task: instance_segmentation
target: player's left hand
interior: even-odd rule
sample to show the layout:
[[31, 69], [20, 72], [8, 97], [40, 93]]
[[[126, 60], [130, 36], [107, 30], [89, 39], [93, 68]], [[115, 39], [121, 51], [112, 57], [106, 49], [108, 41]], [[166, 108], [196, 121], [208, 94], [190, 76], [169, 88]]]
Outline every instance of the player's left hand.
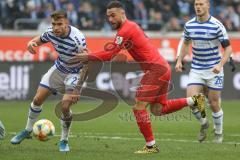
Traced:
[[35, 54], [36, 53], [35, 48], [36, 47], [38, 46], [36, 42], [32, 41], [31, 41], [27, 44], [27, 48], [28, 50], [31, 54]]
[[82, 50], [81, 51], [81, 52], [77, 54], [72, 58], [68, 61], [70, 62], [76, 62], [87, 63], [88, 61], [88, 56], [90, 51], [88, 49], [84, 49]]
[[73, 93], [75, 92], [71, 93], [64, 94], [63, 101], [67, 101], [71, 103], [71, 104], [75, 104], [79, 101], [80, 97], [80, 94], [78, 93]]
[[85, 63], [89, 62], [88, 61], [88, 54], [86, 53], [79, 53], [81, 54], [77, 54], [71, 59], [69, 60], [71, 61]]
[[214, 66], [212, 70], [212, 72], [216, 74], [220, 73], [220, 72], [222, 68], [221, 64], [218, 64]]

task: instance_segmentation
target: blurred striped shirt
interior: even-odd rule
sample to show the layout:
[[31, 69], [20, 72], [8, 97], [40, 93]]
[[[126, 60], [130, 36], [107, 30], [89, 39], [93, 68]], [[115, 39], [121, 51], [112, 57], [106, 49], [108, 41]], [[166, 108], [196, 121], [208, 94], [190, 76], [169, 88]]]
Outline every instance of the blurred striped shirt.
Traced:
[[66, 37], [58, 37], [54, 35], [52, 27], [48, 28], [40, 37], [41, 41], [45, 43], [47, 42], [51, 42], [58, 53], [59, 54], [58, 58], [55, 62], [55, 64], [58, 70], [64, 73], [78, 73], [83, 66], [84, 65], [78, 62], [67, 62], [72, 58], [84, 48], [86, 48], [86, 40], [82, 32], [76, 28], [72, 26], [69, 26], [70, 32], [69, 30], [69, 35]]
[[220, 21], [219, 21], [215, 18], [211, 16], [210, 16], [208, 20], [205, 22], [198, 22], [196, 16], [185, 24], [183, 36], [186, 41], [192, 40], [192, 48], [193, 58], [191, 66], [192, 69], [201, 70], [209, 69], [213, 67], [220, 62], [221, 58], [220, 49], [220, 44], [229, 39], [225, 28]]

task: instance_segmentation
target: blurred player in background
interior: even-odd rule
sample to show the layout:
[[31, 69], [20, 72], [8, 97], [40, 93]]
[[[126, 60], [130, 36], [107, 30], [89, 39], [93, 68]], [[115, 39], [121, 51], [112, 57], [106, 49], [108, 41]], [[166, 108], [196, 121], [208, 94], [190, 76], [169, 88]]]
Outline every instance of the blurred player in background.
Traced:
[[111, 48], [108, 48], [103, 51], [92, 53], [94, 52], [85, 52], [76, 56], [75, 56], [74, 60], [78, 60], [82, 62], [91, 61], [110, 61], [117, 54], [123, 49], [127, 49], [130, 54], [140, 65], [145, 74], [142, 79], [136, 93], [136, 102], [133, 108], [133, 112], [135, 116], [138, 126], [145, 139], [146, 143], [145, 147], [135, 152], [136, 153], [155, 153], [159, 152], [159, 148], [155, 144], [155, 139], [153, 135], [149, 114], [146, 109], [149, 104], [151, 111], [154, 115], [158, 116], [170, 113], [175, 112], [189, 105], [193, 105], [200, 109], [203, 114], [205, 111], [204, 100], [204, 96], [201, 94], [195, 95], [191, 97], [185, 98], [167, 100], [168, 89], [171, 77], [171, 71], [170, 67], [168, 63], [159, 53], [157, 49], [150, 41], [146, 36], [142, 30], [136, 23], [131, 21], [126, 18], [125, 11], [122, 5], [119, 1], [113, 1], [108, 4], [107, 9], [107, 14], [108, 20], [111, 25], [113, 29], [117, 30], [117, 34]]
[[45, 43], [50, 42], [52, 43], [59, 56], [55, 63], [42, 78], [42, 79], [37, 90], [37, 92], [30, 106], [26, 128], [21, 132], [11, 139], [11, 144], [17, 144], [21, 143], [24, 139], [29, 138], [32, 131], [33, 126], [42, 110], [42, 105], [47, 98], [52, 94], [61, 93], [65, 93], [62, 99], [62, 115], [61, 124], [62, 128], [61, 139], [59, 145], [59, 150], [64, 152], [69, 151], [68, 138], [72, 117], [70, 109], [71, 105], [79, 100], [79, 91], [75, 89], [76, 86], [81, 76], [86, 76], [84, 75], [80, 74], [85, 66], [81, 63], [77, 62], [68, 62], [75, 54], [80, 52], [82, 49], [86, 48], [86, 43], [85, 38], [81, 31], [74, 27], [69, 25], [66, 12], [59, 10], [61, 11], [56, 11], [51, 14], [51, 18], [52, 26], [45, 32], [40, 36], [33, 38], [28, 44], [28, 51], [33, 54], [36, 54], [35, 48]]
[[2, 122], [0, 120], [0, 140], [4, 139], [5, 135], [5, 128]]
[[[187, 96], [195, 95], [203, 91], [205, 86], [207, 86], [207, 94], [209, 105], [211, 106], [214, 125], [215, 135], [214, 141], [217, 143], [222, 143], [223, 137], [223, 111], [221, 107], [220, 101], [221, 91], [223, 87], [223, 77], [224, 79], [223, 67], [229, 58], [232, 52], [232, 50], [229, 39], [224, 26], [215, 18], [211, 16], [209, 12], [210, 6], [209, 0], [195, 0], [194, 6], [195, 8], [196, 16], [185, 24], [184, 31], [184, 39], [182, 43], [182, 47], [179, 55], [177, 61], [175, 68], [177, 72], [182, 72], [182, 61], [185, 55], [188, 53], [190, 44], [192, 44], [192, 50], [193, 56], [190, 73], [189, 74], [189, 80], [187, 90]], [[201, 143], [206, 138], [207, 134], [207, 130], [209, 127], [209, 123], [205, 116], [201, 114], [197, 108], [192, 108], [193, 113], [196, 118], [200, 123], [201, 127], [198, 139]], [[220, 50], [220, 43], [224, 50], [223, 57], [221, 57]]]

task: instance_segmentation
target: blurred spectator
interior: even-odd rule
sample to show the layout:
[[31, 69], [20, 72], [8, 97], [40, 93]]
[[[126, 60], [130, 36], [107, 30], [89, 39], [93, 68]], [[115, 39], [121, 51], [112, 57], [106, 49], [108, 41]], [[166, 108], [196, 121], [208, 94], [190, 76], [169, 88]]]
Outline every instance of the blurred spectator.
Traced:
[[47, 28], [51, 26], [51, 18], [50, 17], [43, 19], [39, 24], [37, 29], [39, 30], [37, 31], [43, 32], [47, 30]]
[[18, 4], [16, 0], [5, 0], [7, 1], [2, 1], [1, 4], [1, 20], [3, 28], [12, 29], [13, 29], [14, 22], [17, 18], [21, 18], [22, 11], [20, 10], [20, 6]]
[[151, 30], [159, 30], [161, 29], [163, 25], [163, 21], [162, 14], [160, 11], [155, 11], [154, 9], [150, 9], [152, 10], [149, 10], [149, 20], [148, 29]]
[[177, 5], [178, 5], [180, 10], [179, 11], [179, 15], [181, 16], [185, 15], [189, 15], [190, 13], [190, 3], [185, 0], [179, 0], [177, 1]]
[[68, 3], [66, 7], [66, 9], [67, 15], [69, 20], [72, 25], [77, 27], [78, 23], [78, 14], [74, 7], [73, 3]]
[[233, 26], [233, 29], [230, 30], [236, 31], [240, 26], [240, 18], [239, 16], [235, 11], [233, 7], [234, 6], [228, 6], [225, 11], [226, 20], [228, 21], [232, 21], [231, 22]]
[[230, 17], [226, 17], [227, 19], [223, 22], [225, 23], [223, 23], [226, 29], [226, 30], [231, 31], [236, 31], [237, 29], [234, 24], [231, 20]]
[[172, 17], [168, 23], [167, 22], [166, 29], [168, 31], [182, 31], [182, 27], [179, 22], [179, 21], [176, 17]]
[[127, 17], [130, 19], [134, 19], [135, 18], [134, 13], [134, 9], [133, 8], [135, 7], [132, 0], [124, 0], [120, 1], [122, 2], [126, 11]]
[[[103, 29], [109, 30], [110, 28], [107, 23], [105, 14], [106, 12], [106, 5], [111, 0], [0, 0], [0, 26], [4, 29], [12, 29], [17, 19], [22, 18], [28, 18], [31, 22], [35, 22], [39, 24], [31, 26], [27, 24], [20, 26], [21, 29], [37, 29], [40, 22], [44, 24], [45, 20], [41, 21], [49, 16], [53, 11], [61, 9], [66, 10], [71, 24], [82, 29], [95, 30], [99, 30]], [[125, 8], [128, 19], [135, 20], [144, 30], [159, 30], [176, 31], [181, 30], [186, 22], [195, 15], [194, 10], [194, 0], [120, 0]], [[219, 19], [226, 27], [230, 31], [240, 31], [240, 0], [210, 0], [211, 6], [211, 14]]]
[[93, 12], [93, 8], [91, 4], [92, 3], [90, 3], [86, 1], [87, 2], [81, 3], [83, 4], [79, 7], [78, 18], [78, 22], [80, 29], [98, 29], [98, 27], [96, 23], [97, 21], [97, 15]]
[[26, 18], [28, 18], [34, 20], [44, 18], [44, 14], [37, 6], [35, 2], [36, 1], [30, 0], [26, 2], [26, 5], [23, 16], [21, 17]]
[[51, 13], [54, 11], [54, 7], [52, 3], [46, 3], [44, 4], [43, 5], [43, 13], [45, 18], [50, 17]]
[[140, 25], [143, 29], [148, 29], [148, 16], [147, 11], [144, 4], [141, 0], [136, 0], [135, 4], [133, 5], [135, 5], [134, 16], [135, 19]]
[[164, 4], [163, 7], [162, 11], [163, 19], [164, 22], [168, 22], [174, 15], [172, 11], [171, 12], [171, 8], [170, 4]]

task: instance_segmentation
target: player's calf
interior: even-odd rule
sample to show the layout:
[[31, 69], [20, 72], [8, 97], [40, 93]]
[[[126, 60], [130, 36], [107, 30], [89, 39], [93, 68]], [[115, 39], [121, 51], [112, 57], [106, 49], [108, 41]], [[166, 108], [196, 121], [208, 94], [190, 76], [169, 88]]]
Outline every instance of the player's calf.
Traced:
[[151, 113], [155, 116], [161, 116], [163, 114], [162, 111], [162, 105], [160, 104], [152, 104], [151, 106], [150, 104], [150, 109]]

